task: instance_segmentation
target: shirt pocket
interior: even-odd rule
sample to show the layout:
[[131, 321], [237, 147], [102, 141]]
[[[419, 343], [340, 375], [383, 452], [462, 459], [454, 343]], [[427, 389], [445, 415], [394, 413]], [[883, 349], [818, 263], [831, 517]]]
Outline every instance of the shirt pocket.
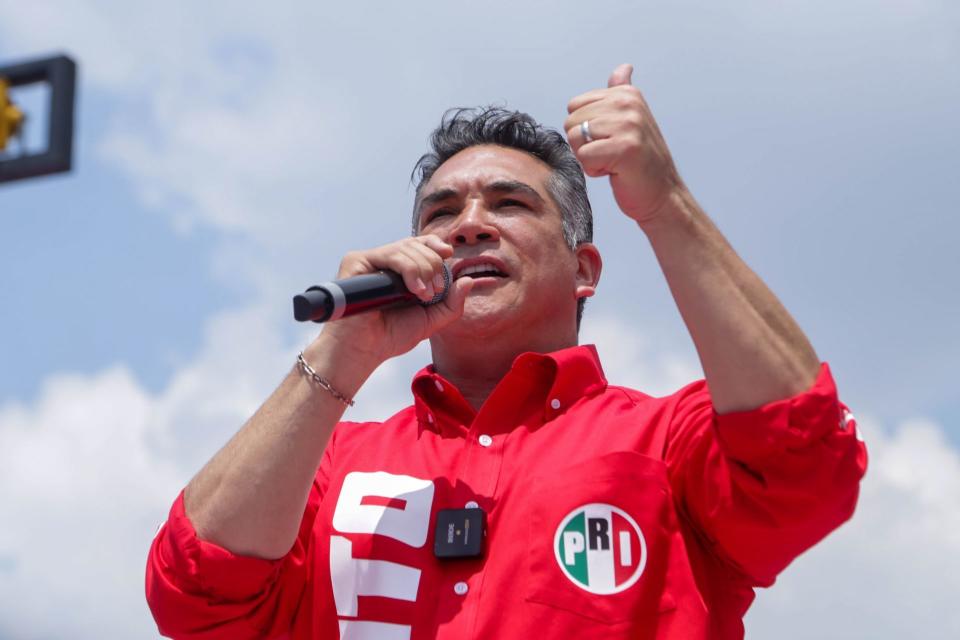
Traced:
[[615, 452], [574, 465], [533, 481], [527, 545], [528, 555], [526, 600], [608, 624], [631, 621], [639, 625], [675, 608], [676, 603], [667, 586], [667, 569], [671, 540], [678, 532], [665, 466], [661, 461], [633, 452]]

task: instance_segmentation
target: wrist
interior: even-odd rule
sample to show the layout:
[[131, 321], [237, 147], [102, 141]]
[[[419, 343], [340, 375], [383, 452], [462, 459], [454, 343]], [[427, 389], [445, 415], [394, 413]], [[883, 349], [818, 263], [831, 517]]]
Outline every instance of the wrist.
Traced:
[[384, 360], [373, 354], [339, 339], [336, 335], [324, 331], [309, 345], [303, 350], [302, 355], [308, 365], [344, 395], [349, 398], [353, 398], [367, 379]]
[[693, 222], [698, 211], [699, 207], [691, 193], [682, 185], [669, 192], [656, 209], [642, 220], [636, 220], [637, 224], [644, 233], [652, 240], [654, 236], [665, 231], [669, 231], [687, 227]]

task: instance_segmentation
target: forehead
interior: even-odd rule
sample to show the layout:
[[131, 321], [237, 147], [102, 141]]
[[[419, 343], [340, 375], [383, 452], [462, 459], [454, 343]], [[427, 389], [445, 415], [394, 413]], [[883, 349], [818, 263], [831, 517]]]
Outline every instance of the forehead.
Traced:
[[544, 200], [548, 199], [546, 185], [552, 171], [547, 164], [530, 154], [516, 149], [493, 145], [481, 145], [467, 148], [451, 157], [436, 170], [421, 192], [421, 197], [442, 189], [452, 189], [460, 193], [481, 190], [484, 186], [497, 181], [510, 180], [524, 182], [538, 191]]

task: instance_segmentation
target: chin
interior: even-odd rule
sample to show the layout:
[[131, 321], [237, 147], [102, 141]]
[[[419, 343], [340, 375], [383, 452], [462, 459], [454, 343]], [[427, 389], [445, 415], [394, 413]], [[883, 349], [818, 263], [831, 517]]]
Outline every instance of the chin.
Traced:
[[500, 304], [483, 297], [468, 296], [466, 301], [463, 315], [444, 330], [445, 333], [456, 332], [468, 332], [472, 337], [494, 335], [500, 331], [504, 324], [514, 321], [516, 316], [513, 312], [513, 307]]

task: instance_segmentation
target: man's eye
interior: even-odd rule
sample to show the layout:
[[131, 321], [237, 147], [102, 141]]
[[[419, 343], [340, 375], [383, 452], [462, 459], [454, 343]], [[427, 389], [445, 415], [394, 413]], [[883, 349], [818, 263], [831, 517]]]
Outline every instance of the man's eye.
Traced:
[[428, 217], [428, 222], [432, 222], [439, 217], [448, 215], [452, 215], [453, 212], [449, 209], [440, 209], [431, 213]]
[[502, 208], [505, 207], [521, 207], [526, 209], [530, 209], [524, 202], [518, 200], [512, 199], [503, 199], [498, 202], [498, 207]]

